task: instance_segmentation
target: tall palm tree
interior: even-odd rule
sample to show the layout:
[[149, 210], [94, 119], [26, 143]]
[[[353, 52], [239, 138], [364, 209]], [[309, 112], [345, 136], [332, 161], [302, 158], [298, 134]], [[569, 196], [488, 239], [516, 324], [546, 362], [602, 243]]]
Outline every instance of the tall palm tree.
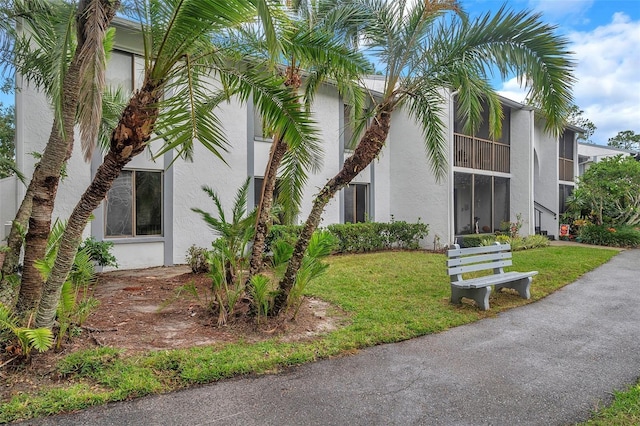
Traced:
[[104, 82], [104, 70], [105, 54], [103, 47], [108, 27], [120, 4], [120, 0], [80, 0], [77, 5], [62, 1], [45, 2], [16, 0], [4, 12], [10, 24], [20, 19], [20, 32], [13, 26], [2, 26], [4, 38], [12, 40], [12, 63], [25, 79], [39, 86], [49, 98], [54, 108], [54, 119], [48, 142], [34, 171], [25, 196], [17, 214], [8, 241], [11, 250], [3, 266], [1, 294], [2, 300], [11, 303], [16, 289], [6, 278], [13, 273], [18, 259], [21, 243], [19, 227], [25, 225], [28, 217], [28, 228], [25, 240], [24, 268], [17, 305], [19, 311], [28, 311], [35, 307], [40, 297], [43, 281], [39, 271], [34, 266], [36, 261], [44, 257], [55, 199], [63, 164], [70, 158], [73, 145], [74, 126], [79, 119], [83, 141], [95, 139], [95, 130], [101, 115], [101, 95]]
[[[285, 79], [283, 84], [290, 89], [293, 94], [297, 94], [300, 89], [304, 89], [303, 103], [306, 109], [310, 109], [315, 94], [323, 82], [329, 79], [335, 83], [341, 96], [361, 112], [364, 101], [364, 93], [360, 88], [358, 79], [370, 65], [361, 54], [349, 48], [334, 35], [331, 20], [325, 19], [328, 14], [320, 15], [320, 2], [312, 1], [298, 0], [286, 2], [291, 20], [282, 23], [278, 31], [278, 37], [281, 42], [282, 50], [280, 57], [284, 60], [281, 65]], [[323, 149], [318, 145], [308, 143], [300, 144], [287, 140], [281, 134], [273, 133], [269, 159], [264, 174], [260, 201], [257, 207], [255, 232], [253, 240], [248, 280], [261, 270], [266, 238], [269, 228], [278, 172], [281, 171], [281, 178], [278, 185], [280, 190], [279, 199], [289, 217], [295, 216], [302, 198], [304, 186], [307, 180], [307, 171], [316, 171], [320, 162], [319, 155]], [[247, 33], [247, 38], [253, 42], [253, 52], [260, 52], [260, 39], [251, 36], [256, 33]]]
[[[255, 19], [257, 13], [261, 13], [266, 24], [270, 22], [269, 9], [263, 0], [237, 0], [231, 1], [209, 0], [140, 0], [135, 2], [133, 21], [140, 22], [145, 58], [145, 71], [141, 86], [132, 96], [111, 135], [110, 148], [92, 181], [69, 217], [54, 266], [45, 284], [36, 316], [36, 323], [44, 327], [52, 327], [62, 285], [69, 271], [83, 231], [92, 211], [99, 205], [124, 166], [147, 147], [153, 135], [162, 135], [162, 140], [168, 141], [162, 150], [177, 149], [180, 154], [190, 155], [196, 140], [220, 157], [226, 146], [215, 113], [215, 107], [233, 93], [243, 102], [251, 96], [269, 126], [293, 141], [314, 138], [315, 131], [310, 122], [308, 113], [299, 110], [297, 98], [281, 88], [281, 79], [263, 74], [240, 56], [215, 43], [229, 30]], [[210, 80], [213, 75], [224, 85], [219, 94], [212, 94]], [[264, 25], [270, 40], [274, 39], [271, 25]]]
[[502, 8], [493, 17], [489, 14], [470, 22], [455, 0], [424, 0], [415, 2], [375, 0], [338, 0], [344, 15], [351, 18], [344, 21], [346, 34], [356, 34], [384, 69], [386, 79], [383, 93], [376, 100], [374, 116], [360, 140], [352, 156], [346, 160], [341, 170], [325, 184], [316, 197], [297, 243], [276, 297], [274, 309], [280, 312], [285, 306], [310, 238], [317, 227], [326, 204], [381, 152], [389, 132], [393, 112], [402, 107], [422, 129], [427, 155], [436, 176], [443, 177], [446, 167], [446, 140], [441, 114], [446, 101], [445, 90], [457, 92], [457, 99], [468, 129], [477, 128], [481, 119], [483, 99], [489, 107], [489, 126], [493, 135], [499, 136], [502, 115], [500, 103], [487, 77], [494, 66], [504, 78], [515, 73], [529, 89], [529, 98], [534, 99], [546, 117], [546, 130], [558, 133], [561, 129], [572, 99], [573, 67], [566, 40], [554, 34], [555, 28], [541, 22], [540, 16], [529, 12], [516, 13]]

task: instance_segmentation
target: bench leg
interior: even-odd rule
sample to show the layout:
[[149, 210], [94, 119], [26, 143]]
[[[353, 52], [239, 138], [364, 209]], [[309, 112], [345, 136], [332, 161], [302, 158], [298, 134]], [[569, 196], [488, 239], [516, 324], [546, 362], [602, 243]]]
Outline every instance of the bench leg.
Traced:
[[522, 279], [508, 283], [496, 285], [496, 290], [499, 290], [503, 288], [512, 288], [516, 290], [522, 298], [526, 299], [530, 299], [530, 285], [532, 281], [532, 277], [527, 277]]
[[479, 288], [468, 289], [464, 289], [451, 285], [451, 303], [458, 305], [462, 302], [461, 301], [462, 297], [466, 297], [475, 301], [480, 309], [485, 310], [489, 310], [489, 297], [491, 292], [491, 288], [490, 286]]

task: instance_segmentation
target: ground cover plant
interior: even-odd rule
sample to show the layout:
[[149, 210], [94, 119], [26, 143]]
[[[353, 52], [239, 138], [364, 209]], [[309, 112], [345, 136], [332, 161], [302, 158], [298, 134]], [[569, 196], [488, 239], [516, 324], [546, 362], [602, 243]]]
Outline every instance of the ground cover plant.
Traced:
[[235, 341], [175, 350], [165, 350], [131, 354], [118, 348], [101, 347], [70, 354], [57, 364], [54, 375], [60, 379], [33, 393], [22, 393], [2, 401], [0, 408], [0, 423], [9, 421], [81, 409], [94, 405], [155, 393], [159, 393], [248, 373], [271, 373], [288, 366], [351, 353], [361, 348], [387, 342], [394, 342], [444, 330], [494, 315], [501, 311], [540, 299], [610, 259], [616, 252], [611, 250], [580, 247], [558, 247], [554, 246], [514, 253], [514, 263], [518, 269], [540, 271], [532, 286], [532, 299], [527, 301], [509, 293], [496, 293], [491, 303], [492, 311], [480, 311], [469, 303], [456, 308], [449, 303], [449, 288], [444, 255], [421, 251], [405, 251], [336, 256], [329, 258], [329, 270], [305, 289], [305, 294], [328, 302], [347, 317], [344, 326], [328, 333], [307, 339], [292, 341], [283, 336], [275, 336], [256, 341]]
[[580, 425], [602, 426], [621, 425], [635, 425], [640, 424], [640, 382], [625, 391], [615, 392], [615, 397], [613, 403], [609, 406], [598, 410], [591, 419]]

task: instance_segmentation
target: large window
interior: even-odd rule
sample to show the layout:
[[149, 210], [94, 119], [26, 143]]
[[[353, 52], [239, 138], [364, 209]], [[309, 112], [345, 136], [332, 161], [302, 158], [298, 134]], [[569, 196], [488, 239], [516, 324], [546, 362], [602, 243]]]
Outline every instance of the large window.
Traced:
[[510, 206], [509, 185], [510, 181], [508, 178], [486, 175], [462, 173], [454, 173], [454, 226], [456, 234], [483, 233], [490, 233], [500, 229], [501, 222], [509, 221]]
[[134, 83], [133, 79], [134, 71], [134, 55], [130, 53], [115, 50], [111, 53], [109, 62], [105, 74], [105, 78], [108, 85], [114, 87], [120, 87], [129, 93], [134, 90]]
[[138, 171], [124, 170], [115, 181], [106, 198], [105, 219], [105, 237], [120, 237], [153, 236], [162, 235], [162, 172], [156, 171]]
[[559, 179], [565, 181], [574, 181], [574, 142], [575, 134], [571, 131], [567, 130], [559, 137]]
[[369, 213], [368, 210], [368, 192], [369, 186], [366, 184], [349, 184], [344, 190], [344, 219], [345, 223], [352, 223], [365, 222]]

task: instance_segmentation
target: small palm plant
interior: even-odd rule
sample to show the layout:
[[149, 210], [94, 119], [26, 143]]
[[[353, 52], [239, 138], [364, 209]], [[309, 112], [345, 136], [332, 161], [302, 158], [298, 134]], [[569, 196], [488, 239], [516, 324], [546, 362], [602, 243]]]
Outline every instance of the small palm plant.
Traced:
[[212, 280], [212, 286], [214, 311], [218, 312], [218, 325], [223, 325], [227, 323], [229, 315], [233, 314], [236, 303], [242, 296], [245, 291], [245, 285], [247, 270], [247, 246], [253, 237], [255, 222], [255, 212], [248, 213], [246, 208], [250, 181], [248, 178], [237, 191], [230, 220], [228, 220], [219, 195], [212, 189], [206, 186], [201, 187], [213, 201], [216, 208], [216, 216], [197, 208], [192, 208], [194, 212], [199, 213], [205, 221], [218, 237], [212, 244], [212, 250], [208, 255], [208, 260], [210, 267], [209, 275]]
[[[76, 252], [72, 269], [62, 288], [60, 300], [56, 311], [59, 328], [55, 345], [59, 350], [64, 339], [71, 330], [82, 325], [92, 311], [98, 307], [99, 301], [89, 294], [89, 284], [94, 281], [94, 264], [90, 252], [90, 248], [86, 247]], [[64, 222], [56, 221], [53, 226], [49, 237], [44, 258], [36, 262], [35, 267], [42, 274], [44, 281], [48, 277], [56, 257], [61, 239], [66, 225]]]
[[21, 326], [19, 318], [7, 307], [0, 302], [0, 338], [7, 334], [13, 337], [9, 337], [5, 341], [9, 341], [14, 337], [19, 345], [17, 352], [28, 360], [30, 359], [32, 348], [42, 352], [51, 348], [53, 344], [53, 335], [50, 329], [44, 328], [30, 328], [30, 324], [25, 327]]

